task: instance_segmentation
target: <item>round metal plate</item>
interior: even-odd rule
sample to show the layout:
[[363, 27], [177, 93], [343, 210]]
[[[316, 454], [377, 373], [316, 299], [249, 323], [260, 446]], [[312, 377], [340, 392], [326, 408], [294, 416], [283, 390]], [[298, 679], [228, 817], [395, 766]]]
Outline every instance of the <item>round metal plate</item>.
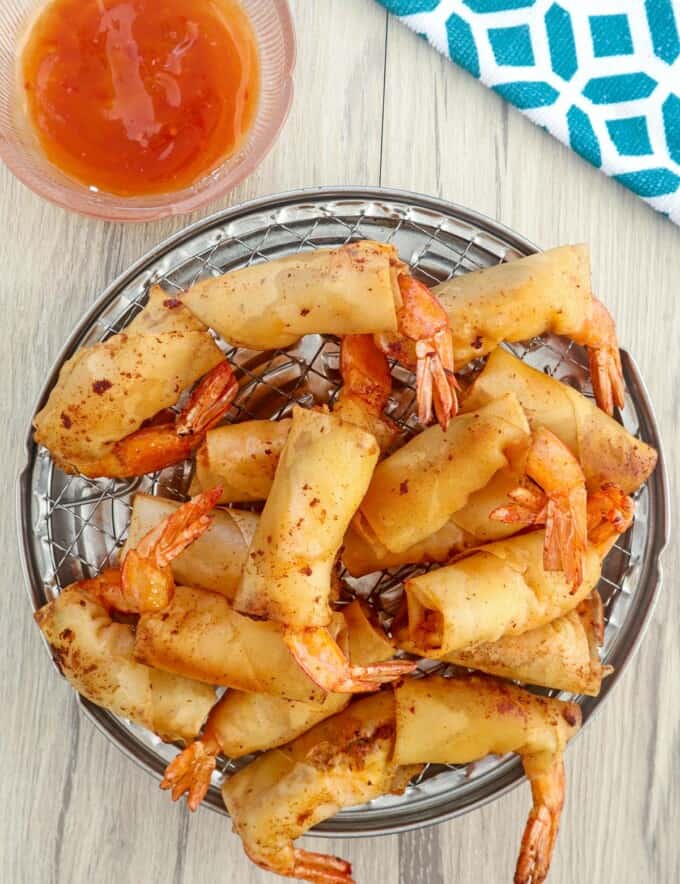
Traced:
[[[538, 251], [529, 241], [481, 215], [442, 201], [404, 192], [379, 189], [336, 188], [295, 192], [240, 205], [193, 225], [154, 249], [111, 285], [77, 327], [50, 373], [35, 410], [43, 406], [62, 364], [79, 346], [96, 342], [123, 328], [142, 306], [150, 285], [160, 283], [170, 292], [180, 291], [200, 278], [292, 253], [364, 238], [392, 242], [417, 275], [428, 284]], [[21, 546], [31, 602], [36, 610], [71, 582], [94, 574], [114, 560], [125, 539], [132, 497], [137, 490], [183, 497], [188, 486], [188, 464], [128, 482], [68, 477], [55, 467], [46, 451], [36, 446], [28, 434], [28, 463], [18, 482]], [[635, 523], [606, 560], [600, 587], [606, 613], [604, 659], [616, 668], [597, 698], [578, 698], [587, 722], [606, 699], [641, 638], [660, 584], [659, 557], [668, 536], [668, 491], [662, 456], [656, 471], [638, 496]], [[516, 784], [523, 775], [516, 758], [489, 758], [467, 768], [431, 768], [401, 796], [390, 796], [342, 812], [313, 831], [338, 837], [391, 833], [438, 822], [488, 802]], [[337, 340], [310, 335], [289, 350], [258, 353], [222, 346], [243, 377], [241, 391], [230, 419], [282, 416], [294, 403], [331, 402], [339, 385]], [[150, 733], [83, 700], [83, 708], [101, 730], [129, 756], [159, 778], [177, 748], [163, 744]], [[584, 352], [566, 340], [550, 337], [512, 347], [522, 359], [591, 395]], [[627, 388], [623, 425], [662, 452], [651, 404], [633, 359], [622, 354]], [[412, 376], [396, 367], [395, 390], [388, 410], [407, 434], [414, 429]], [[404, 570], [365, 577], [353, 589], [390, 605]], [[206, 805], [223, 812], [218, 779], [236, 766], [227, 761], [206, 798]]]

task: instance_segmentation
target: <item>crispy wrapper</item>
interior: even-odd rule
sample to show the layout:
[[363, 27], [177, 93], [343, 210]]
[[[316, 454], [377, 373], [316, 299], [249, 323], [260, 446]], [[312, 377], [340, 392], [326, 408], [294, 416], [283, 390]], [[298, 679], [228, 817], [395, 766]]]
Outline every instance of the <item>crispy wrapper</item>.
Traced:
[[438, 426], [431, 426], [377, 466], [353, 527], [371, 543], [373, 537], [390, 552], [401, 553], [439, 531], [453, 515], [465, 506], [473, 493], [485, 487], [497, 471], [511, 463], [509, 451], [529, 441], [529, 425], [516, 397], [509, 395], [489, 403], [477, 411], [454, 418], [445, 432]]
[[366, 536], [351, 526], [343, 540], [342, 562], [352, 576], [358, 577], [384, 569], [399, 567], [406, 564], [421, 564], [448, 561], [468, 546], [475, 545], [475, 538], [463, 531], [451, 520], [431, 536], [400, 553], [392, 552], [382, 545], [375, 536]]
[[474, 411], [503, 394], [515, 393], [524, 409], [532, 427], [543, 426], [551, 431], [566, 444], [581, 463], [589, 487], [597, 487], [604, 481], [614, 482], [628, 495], [640, 487], [652, 473], [657, 461], [657, 451], [634, 437], [622, 426], [596, 406], [593, 402], [572, 388], [530, 367], [502, 348], [493, 352], [465, 398], [463, 411]]
[[151, 290], [147, 305], [124, 331], [92, 346], [81, 348], [64, 364], [47, 403], [35, 418], [35, 441], [48, 448], [55, 462], [66, 471], [96, 476], [96, 463], [112, 449], [116, 442], [130, 435], [162, 410], [176, 404], [182, 393], [225, 358], [204, 326], [181, 304], [157, 287]]
[[[259, 517], [251, 512], [231, 509], [211, 511], [212, 525], [179, 556], [170, 563], [174, 578], [177, 582], [200, 587], [217, 592], [232, 600], [241, 577], [249, 548]], [[180, 503], [164, 498], [137, 493], [134, 499], [127, 540], [122, 555], [137, 545], [144, 535], [179, 507]]]
[[523, 341], [547, 332], [568, 336], [576, 335], [590, 315], [592, 303], [589, 250], [586, 244], [565, 246], [455, 277], [437, 286], [433, 290], [447, 312], [452, 333], [456, 369], [492, 351], [503, 341]]
[[199, 282], [183, 295], [183, 303], [201, 320], [233, 344], [257, 350], [288, 347], [303, 335], [317, 333], [341, 335], [365, 333], [397, 332], [397, 310], [401, 302], [397, 280], [398, 257], [393, 247], [362, 240], [334, 249], [318, 249], [251, 266]]
[[134, 631], [130, 625], [114, 622], [104, 608], [86, 591], [74, 584], [37, 612], [35, 618], [52, 648], [64, 675], [78, 692], [93, 703], [149, 729], [166, 741], [190, 741], [196, 738], [215, 700], [215, 690], [207, 685], [143, 665], [134, 658]]
[[330, 620], [331, 572], [348, 525], [366, 491], [378, 457], [378, 446], [374, 437], [328, 413], [297, 408], [293, 409], [293, 423], [276, 471], [274, 482], [252, 542], [242, 580], [234, 602], [235, 609], [248, 614], [265, 617], [295, 628], [327, 625]]
[[445, 657], [446, 661], [504, 678], [577, 694], [598, 696], [603, 678], [611, 672], [611, 667], [601, 665], [599, 648], [603, 640], [604, 624], [601, 598], [595, 590], [576, 609], [541, 627], [518, 635], [507, 635], [495, 642], [482, 643], [463, 648]]
[[223, 488], [220, 503], [248, 502], [265, 500], [269, 495], [280, 456], [291, 428], [291, 421], [252, 420], [222, 426], [209, 431], [196, 454], [196, 467], [191, 489], [192, 495], [219, 485]]
[[538, 696], [514, 685], [484, 676], [449, 678], [431, 676], [427, 678], [407, 680], [395, 689], [397, 728], [394, 759], [399, 764], [433, 763], [452, 764], [465, 764], [482, 758], [489, 754], [503, 755], [512, 752], [522, 755], [559, 754], [580, 727], [580, 709], [576, 704]]
[[[142, 615], [136, 628], [135, 659], [160, 669], [210, 684], [231, 687], [246, 691], [271, 694], [292, 699], [317, 702], [326, 695], [306, 676], [294, 660], [284, 642], [281, 627], [274, 622], [253, 620], [234, 611], [226, 599], [221, 595], [197, 588], [178, 586], [170, 605], [161, 612]], [[345, 626], [342, 617], [336, 614], [329, 625], [335, 634]]]

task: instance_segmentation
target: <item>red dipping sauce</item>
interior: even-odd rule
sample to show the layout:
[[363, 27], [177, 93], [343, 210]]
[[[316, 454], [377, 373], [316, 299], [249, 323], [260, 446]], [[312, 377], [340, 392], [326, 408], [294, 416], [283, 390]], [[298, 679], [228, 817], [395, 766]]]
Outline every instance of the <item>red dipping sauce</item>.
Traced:
[[29, 115], [47, 158], [68, 176], [92, 188], [125, 197], [180, 191], [210, 173], [241, 146], [254, 120], [259, 96], [259, 68], [257, 46], [249, 19], [236, 0], [52, 0], [40, 14], [27, 37], [20, 64]]

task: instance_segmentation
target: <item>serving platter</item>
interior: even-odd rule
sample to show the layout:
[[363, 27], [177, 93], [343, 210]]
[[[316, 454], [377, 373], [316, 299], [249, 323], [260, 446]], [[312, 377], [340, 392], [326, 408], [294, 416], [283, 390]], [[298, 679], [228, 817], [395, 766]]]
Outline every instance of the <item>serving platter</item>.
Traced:
[[[159, 283], [171, 293], [179, 292], [199, 279], [289, 254], [366, 238], [393, 243], [418, 277], [428, 284], [538, 251], [531, 242], [478, 213], [429, 197], [386, 189], [327, 188], [292, 192], [236, 206], [185, 229], [150, 252], [114, 282], [81, 321], [55, 363], [34, 410], [43, 406], [63, 363], [80, 346], [97, 342], [122, 329], [140, 310], [152, 285]], [[185, 499], [191, 476], [190, 463], [129, 481], [93, 480], [66, 475], [54, 465], [47, 451], [33, 443], [30, 430], [27, 439], [27, 463], [18, 485], [21, 552], [31, 605], [37, 610], [71, 582], [92, 576], [115, 562], [126, 537], [133, 495], [138, 491]], [[627, 405], [619, 417], [628, 430], [656, 448], [660, 454], [657, 470], [637, 495], [635, 523], [606, 559], [599, 588], [604, 603], [606, 624], [603, 659], [615, 668], [597, 698], [576, 697], [587, 723], [609, 695], [641, 639], [661, 583], [660, 557], [668, 536], [668, 488], [661, 445], [650, 400], [632, 357], [622, 352]], [[469, 767], [428, 767], [402, 796], [387, 796], [341, 813], [312, 830], [332, 837], [392, 833], [441, 821], [484, 804], [516, 785], [523, 777], [520, 761], [515, 758], [490, 757]], [[260, 352], [238, 349], [218, 340], [237, 371], [242, 386], [228, 420], [285, 416], [295, 404], [332, 403], [340, 385], [338, 340], [313, 334], [288, 349]], [[84, 711], [119, 748], [159, 779], [177, 749], [137, 726], [80, 699]], [[591, 395], [585, 352], [567, 340], [549, 336], [511, 347], [526, 362]], [[417, 569], [408, 567], [353, 580], [343, 574], [343, 597], [366, 596], [379, 608], [387, 625], [399, 597], [401, 581]], [[414, 378], [408, 371], [393, 366], [394, 390], [386, 411], [406, 436], [416, 432]], [[204, 804], [225, 814], [218, 786], [222, 778], [245, 762], [223, 759]]]

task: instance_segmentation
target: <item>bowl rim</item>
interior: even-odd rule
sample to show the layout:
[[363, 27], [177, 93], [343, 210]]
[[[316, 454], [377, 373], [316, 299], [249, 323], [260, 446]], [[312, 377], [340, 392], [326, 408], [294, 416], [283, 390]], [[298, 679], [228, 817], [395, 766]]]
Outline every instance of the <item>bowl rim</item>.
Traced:
[[[141, 206], [129, 205], [136, 198], [122, 197], [112, 194], [103, 194], [120, 202], [100, 207], [75, 205], [80, 199], [79, 192], [69, 189], [69, 184], [54, 184], [41, 177], [26, 172], [18, 160], [20, 153], [5, 135], [0, 131], [0, 158], [14, 177], [36, 195], [57, 206], [84, 216], [106, 221], [139, 223], [158, 221], [165, 218], [186, 215], [231, 192], [258, 168], [273, 148], [288, 118], [294, 95], [294, 75], [297, 59], [297, 45], [292, 11], [288, 0], [268, 0], [280, 23], [283, 41], [284, 70], [279, 83], [279, 99], [265, 134], [261, 151], [253, 163], [250, 158], [244, 157], [237, 162], [233, 175], [222, 180], [217, 179], [197, 192], [192, 192], [192, 187], [184, 188], [185, 197], [165, 205], [148, 204]], [[147, 196], [149, 200], [173, 197], [172, 192]]]

